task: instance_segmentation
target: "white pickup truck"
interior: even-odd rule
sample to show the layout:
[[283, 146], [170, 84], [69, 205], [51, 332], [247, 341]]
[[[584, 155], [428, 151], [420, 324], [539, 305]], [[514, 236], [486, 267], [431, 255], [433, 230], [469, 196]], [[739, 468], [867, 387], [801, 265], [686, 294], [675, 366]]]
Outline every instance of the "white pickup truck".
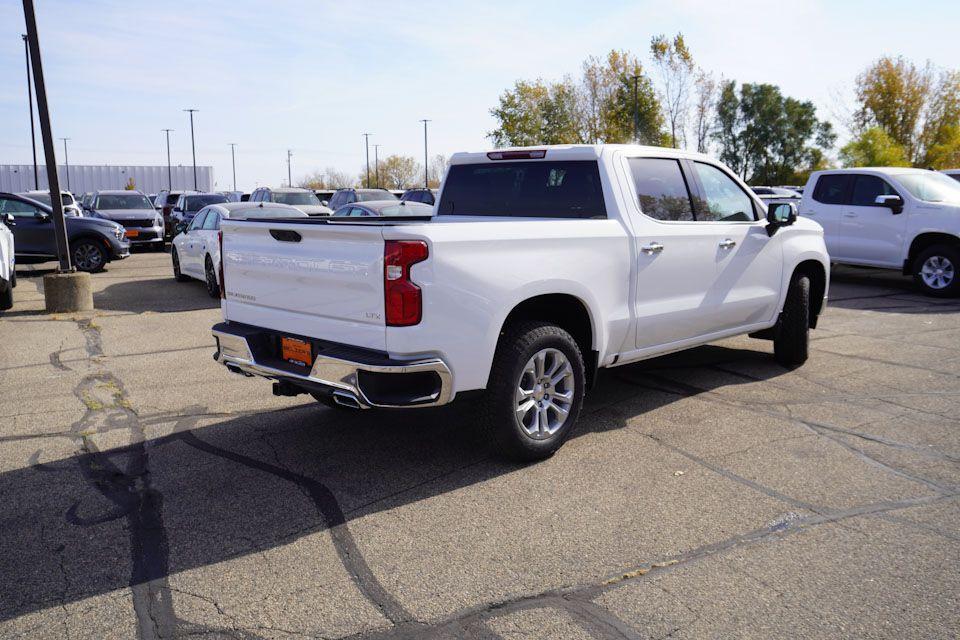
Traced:
[[906, 275], [913, 275], [923, 293], [939, 297], [960, 295], [960, 183], [939, 172], [910, 168], [858, 168], [813, 172], [805, 188], [799, 208], [799, 214], [817, 221], [823, 226], [826, 245], [832, 262], [854, 265], [895, 269]]
[[273, 379], [275, 394], [310, 393], [319, 400], [344, 407], [426, 407], [446, 404], [465, 391], [485, 390], [484, 417], [505, 454], [529, 461], [551, 455], [568, 436], [599, 368], [617, 366], [744, 333], [773, 340], [776, 359], [790, 367], [806, 361], [809, 329], [815, 326], [826, 299], [829, 263], [820, 226], [797, 217], [793, 203], [767, 208], [723, 165], [703, 155], [663, 148], [585, 145], [454, 154], [432, 218], [410, 218], [222, 221], [222, 322], [213, 327], [218, 360], [231, 371]]

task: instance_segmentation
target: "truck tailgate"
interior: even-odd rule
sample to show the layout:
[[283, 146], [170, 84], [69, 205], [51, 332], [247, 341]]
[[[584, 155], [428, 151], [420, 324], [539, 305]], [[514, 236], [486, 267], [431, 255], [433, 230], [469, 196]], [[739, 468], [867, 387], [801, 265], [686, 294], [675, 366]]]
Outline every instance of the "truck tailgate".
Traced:
[[224, 298], [223, 313], [226, 320], [378, 350], [385, 350], [383, 271], [384, 242], [381, 228], [376, 226], [340, 224], [335, 225], [283, 222], [230, 221], [225, 219], [222, 224]]

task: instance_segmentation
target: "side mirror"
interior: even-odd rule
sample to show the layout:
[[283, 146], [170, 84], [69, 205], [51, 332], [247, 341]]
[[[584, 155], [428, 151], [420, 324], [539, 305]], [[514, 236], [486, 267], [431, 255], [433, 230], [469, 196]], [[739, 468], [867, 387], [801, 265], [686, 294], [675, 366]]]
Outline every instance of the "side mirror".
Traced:
[[185, 223], [181, 222], [175, 226], [175, 230], [174, 235], [182, 234], [185, 230], [187, 225]]
[[325, 207], [328, 207], [329, 205], [329, 201], [327, 200], [321, 200], [321, 205]]
[[15, 220], [14, 216], [10, 213], [4, 213], [0, 218], [7, 226], [15, 226]]
[[768, 236], [772, 237], [780, 227], [793, 225], [797, 218], [797, 209], [795, 203], [776, 203], [768, 206], [768, 210], [766, 218], [767, 222], [766, 228]]
[[898, 195], [880, 195], [875, 198], [875, 205], [882, 206], [889, 208], [894, 215], [902, 213], [903, 209], [903, 199]]

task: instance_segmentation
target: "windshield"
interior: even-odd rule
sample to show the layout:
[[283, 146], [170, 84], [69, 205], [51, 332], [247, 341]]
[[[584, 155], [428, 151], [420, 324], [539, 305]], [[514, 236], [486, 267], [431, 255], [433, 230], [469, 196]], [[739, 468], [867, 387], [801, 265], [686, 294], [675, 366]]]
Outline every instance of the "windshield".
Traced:
[[361, 202], [384, 200], [397, 200], [398, 198], [393, 194], [385, 190], [373, 190], [371, 191], [358, 191], [358, 197]]
[[273, 192], [273, 201], [278, 203], [290, 205], [305, 205], [320, 206], [320, 201], [313, 192]]
[[221, 194], [206, 194], [202, 195], [196, 195], [186, 196], [186, 212], [196, 212], [210, 204], [226, 203], [227, 201], [226, 197]]
[[916, 198], [929, 202], [960, 202], [960, 184], [943, 174], [929, 171], [927, 172], [905, 173], [896, 176], [897, 180]]
[[127, 194], [106, 194], [97, 196], [94, 209], [113, 210], [128, 209], [154, 209], [143, 194], [134, 193]]

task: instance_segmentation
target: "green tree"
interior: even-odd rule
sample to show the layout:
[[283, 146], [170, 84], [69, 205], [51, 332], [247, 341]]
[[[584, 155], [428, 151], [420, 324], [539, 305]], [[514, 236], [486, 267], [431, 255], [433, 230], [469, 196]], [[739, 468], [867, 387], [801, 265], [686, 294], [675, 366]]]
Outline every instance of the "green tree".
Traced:
[[583, 64], [581, 77], [578, 81], [568, 76], [559, 82], [531, 81], [518, 81], [500, 96], [498, 106], [490, 111], [498, 125], [488, 136], [496, 146], [527, 146], [543, 144], [563, 144], [597, 142], [620, 143], [633, 141], [634, 119], [633, 76], [638, 76], [639, 137], [642, 142], [657, 144], [662, 140], [663, 120], [653, 86], [636, 57], [621, 51], [612, 51], [604, 58], [589, 57]]
[[359, 183], [356, 179], [348, 174], [333, 167], [327, 167], [322, 171], [315, 171], [307, 175], [298, 182], [299, 187], [311, 189], [333, 189], [353, 187], [358, 185]]
[[884, 56], [875, 61], [856, 78], [857, 108], [854, 119], [855, 132], [858, 136], [871, 127], [879, 127], [905, 150], [908, 160], [915, 166], [928, 166], [939, 167], [959, 150], [952, 128], [960, 124], [960, 72], [939, 70], [929, 63], [921, 67], [904, 58]]
[[814, 104], [782, 96], [778, 87], [767, 84], [743, 84], [738, 94], [734, 80], [722, 84], [717, 106], [717, 118], [714, 137], [720, 148], [720, 158], [748, 182], [766, 184], [782, 184], [813, 167], [824, 164], [824, 151], [832, 147], [836, 137], [829, 122], [817, 120]]
[[686, 130], [689, 111], [689, 99], [691, 87], [694, 81], [696, 66], [682, 34], [678, 33], [672, 41], [662, 34], [651, 38], [650, 52], [660, 80], [661, 99], [669, 127], [670, 143], [672, 147], [686, 146]]
[[[371, 174], [371, 186], [376, 186], [376, 174], [379, 173], [379, 187], [390, 189], [404, 189], [416, 186], [422, 185], [423, 167], [413, 157], [396, 155], [392, 155], [379, 161], [379, 169], [371, 164], [370, 170]], [[361, 172], [365, 180], [366, 170], [366, 165]]]
[[874, 167], [891, 166], [911, 166], [905, 147], [897, 142], [882, 128], [877, 125], [864, 130], [840, 150], [840, 160], [844, 167], [859, 167], [870, 166]]

